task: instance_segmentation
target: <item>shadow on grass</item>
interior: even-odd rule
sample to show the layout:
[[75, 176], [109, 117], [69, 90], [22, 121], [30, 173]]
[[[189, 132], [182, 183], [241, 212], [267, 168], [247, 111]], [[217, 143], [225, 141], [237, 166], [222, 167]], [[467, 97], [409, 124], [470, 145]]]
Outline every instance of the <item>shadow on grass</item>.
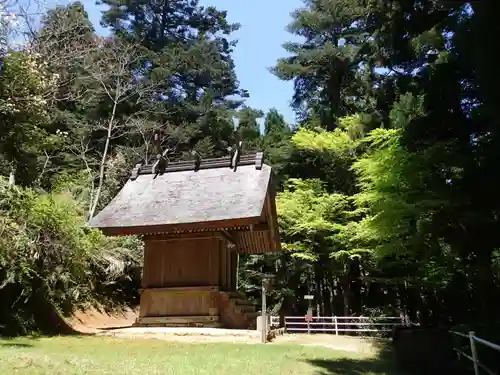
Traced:
[[7, 341], [5, 342], [0, 342], [0, 347], [15, 348], [29, 348], [34, 347], [34, 345], [29, 343], [11, 342]]
[[353, 375], [384, 374], [391, 375], [396, 374], [396, 367], [389, 367], [381, 361], [380, 362], [375, 359], [369, 360], [341, 359], [336, 360], [313, 360], [308, 362], [319, 369], [318, 375]]
[[366, 375], [371, 374], [376, 375], [380, 374], [389, 375], [401, 375], [401, 372], [397, 370], [397, 366], [390, 341], [380, 340], [374, 342], [377, 352], [372, 358], [360, 359], [355, 359], [343, 358], [328, 360], [308, 360], [307, 362], [318, 369], [317, 375]]

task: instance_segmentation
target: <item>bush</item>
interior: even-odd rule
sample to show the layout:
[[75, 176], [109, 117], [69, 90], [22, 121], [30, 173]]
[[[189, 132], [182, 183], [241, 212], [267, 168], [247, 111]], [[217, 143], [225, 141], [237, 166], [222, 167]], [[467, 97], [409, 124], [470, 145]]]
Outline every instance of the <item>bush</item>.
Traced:
[[85, 305], [112, 307], [135, 303], [140, 276], [142, 250], [139, 240], [135, 238], [107, 238], [99, 231], [85, 227], [85, 212], [70, 194], [62, 192], [50, 194], [8, 185], [4, 178], [0, 178], [0, 299], [2, 303], [0, 310], [0, 334], [25, 333], [29, 331], [50, 329], [50, 322], [45, 321], [54, 309], [59, 313], [66, 315]]

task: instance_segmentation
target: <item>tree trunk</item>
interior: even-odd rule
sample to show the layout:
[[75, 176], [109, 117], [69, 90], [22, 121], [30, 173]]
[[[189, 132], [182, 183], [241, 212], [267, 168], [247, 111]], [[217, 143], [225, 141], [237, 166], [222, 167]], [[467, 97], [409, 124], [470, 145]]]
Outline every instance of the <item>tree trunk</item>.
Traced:
[[350, 280], [348, 275], [346, 275], [342, 277], [343, 304], [343, 315], [346, 316], [350, 316], [350, 295], [351, 293]]
[[113, 107], [111, 116], [108, 123], [107, 131], [107, 135], [104, 149], [100, 164], [99, 173], [99, 179], [91, 207], [89, 220], [93, 218], [97, 207], [102, 189], [104, 178], [105, 169], [109, 147], [110, 142], [114, 126], [114, 123], [116, 114], [117, 104], [116, 99], [113, 106]]
[[8, 184], [10, 186], [14, 186], [15, 184], [15, 171], [13, 170], [12, 169], [9, 175], [9, 179]]

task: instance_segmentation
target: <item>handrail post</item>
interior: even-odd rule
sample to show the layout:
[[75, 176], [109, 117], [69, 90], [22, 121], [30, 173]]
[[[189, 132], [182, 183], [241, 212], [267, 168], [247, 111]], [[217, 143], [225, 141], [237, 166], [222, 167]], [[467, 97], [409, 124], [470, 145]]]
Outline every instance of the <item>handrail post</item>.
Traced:
[[262, 285], [261, 316], [261, 343], [265, 344], [267, 341], [267, 319], [266, 292], [266, 284], [264, 280], [263, 279]]
[[479, 370], [479, 364], [478, 359], [475, 342], [474, 337], [475, 333], [474, 331], [470, 331], [469, 334], [470, 345], [471, 351], [471, 355], [473, 360], [474, 370], [474, 374], [476, 375], [480, 375]]
[[335, 330], [336, 335], [338, 335], [338, 329], [337, 318], [338, 317], [334, 316]]

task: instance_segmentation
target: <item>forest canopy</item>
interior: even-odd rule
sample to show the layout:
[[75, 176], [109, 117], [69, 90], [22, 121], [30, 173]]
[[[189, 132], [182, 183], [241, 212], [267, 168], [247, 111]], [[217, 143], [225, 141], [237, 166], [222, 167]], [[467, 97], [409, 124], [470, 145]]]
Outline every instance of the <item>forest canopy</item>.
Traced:
[[232, 54], [237, 46], [232, 34], [242, 26], [230, 22], [226, 10], [201, 6], [197, 0], [179, 0], [160, 5], [154, 2], [103, 0], [102, 25], [110, 31], [108, 37], [97, 34], [81, 2], [38, 11], [36, 20], [15, 1], [0, 0], [0, 299], [0, 327], [21, 332], [44, 329], [43, 315], [52, 308], [66, 314], [90, 304], [112, 308], [137, 303], [142, 263], [142, 245], [136, 237], [109, 239], [84, 224], [105, 206], [123, 186], [133, 165], [154, 160], [159, 150], [153, 135], [160, 135], [160, 149], [172, 148], [176, 160], [191, 158], [193, 149], [204, 158], [224, 156], [237, 139], [243, 139], [245, 152], [261, 150], [276, 173], [278, 185], [277, 203], [283, 254], [240, 255], [239, 286], [250, 298], [259, 299], [262, 274], [276, 276], [270, 302], [274, 313], [304, 314], [307, 305], [302, 296], [313, 293], [321, 315], [404, 315], [421, 324], [495, 324], [499, 313], [496, 301], [500, 295], [500, 177], [497, 166], [500, 155], [500, 140], [494, 47], [500, 5], [493, 1], [476, 2], [428, 0], [308, 0], [292, 14], [287, 30], [301, 40], [287, 43], [271, 74], [294, 84], [292, 103], [298, 122], [290, 125], [276, 108], [266, 111], [248, 106], [249, 93], [238, 81]]

